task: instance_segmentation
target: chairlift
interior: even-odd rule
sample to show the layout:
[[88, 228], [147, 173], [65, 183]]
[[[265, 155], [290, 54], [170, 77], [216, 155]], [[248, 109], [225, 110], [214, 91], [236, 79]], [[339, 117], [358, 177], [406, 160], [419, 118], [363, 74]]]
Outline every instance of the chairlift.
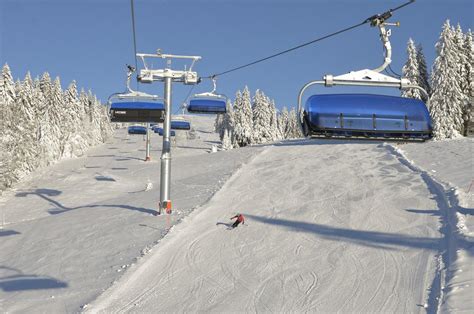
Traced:
[[179, 119], [177, 120], [172, 120], [171, 123], [171, 129], [174, 130], [189, 130], [191, 129], [191, 125], [189, 121]]
[[213, 89], [211, 92], [207, 92], [194, 95], [187, 106], [188, 113], [211, 114], [221, 114], [226, 113], [227, 96], [215, 93], [216, 89], [216, 78], [212, 77], [211, 79], [213, 83]]
[[423, 101], [416, 99], [393, 96], [366, 94], [322, 94], [309, 97], [306, 103], [303, 120], [306, 135], [330, 137], [344, 137], [389, 138], [423, 140], [429, 139], [431, 135], [431, 125], [429, 112]]
[[[154, 133], [156, 133], [160, 135], [161, 136], [163, 136], [163, 128], [159, 127], [155, 127], [154, 129]], [[174, 134], [176, 134], [174, 130], [171, 130], [170, 132], [170, 136], [172, 136], [172, 137], [176, 135]]]
[[128, 134], [141, 134], [146, 135], [147, 133], [147, 128], [143, 126], [129, 126], [128, 129]]
[[362, 94], [317, 94], [309, 97], [303, 110], [301, 105], [302, 97], [305, 90], [312, 85], [320, 84], [329, 87], [337, 85], [379, 87], [395, 87], [402, 90], [412, 88], [417, 89], [428, 96], [425, 90], [418, 86], [410, 83], [406, 78], [395, 78], [381, 73], [391, 62], [391, 47], [389, 39], [391, 32], [385, 29], [386, 25], [399, 26], [399, 23], [385, 23], [391, 15], [375, 15], [371, 22], [371, 26], [378, 26], [380, 31], [385, 53], [384, 64], [373, 70], [366, 69], [337, 76], [325, 75], [322, 80], [308, 82], [300, 91], [298, 97], [298, 116], [304, 136], [319, 137], [317, 136], [354, 138], [358, 137], [379, 138], [388, 138], [410, 140], [425, 140], [431, 138], [432, 129], [430, 117], [427, 107], [423, 101], [415, 99], [384, 95]]
[[110, 96], [108, 100], [110, 117], [111, 122], [143, 122], [150, 123], [154, 122], [156, 123], [163, 122], [165, 117], [165, 108], [161, 98], [156, 95], [151, 95], [143, 92], [133, 91], [130, 87], [130, 80], [132, 73], [136, 70], [132, 67], [128, 65], [127, 82], [127, 91], [124, 93], [115, 93]]

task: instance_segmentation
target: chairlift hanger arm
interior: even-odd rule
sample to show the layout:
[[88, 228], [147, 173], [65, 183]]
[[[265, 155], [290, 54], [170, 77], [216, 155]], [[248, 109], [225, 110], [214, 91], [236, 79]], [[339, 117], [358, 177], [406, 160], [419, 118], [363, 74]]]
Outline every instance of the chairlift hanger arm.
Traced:
[[192, 63], [188, 71], [192, 71], [193, 65], [194, 67], [195, 62], [200, 60], [203, 58], [200, 56], [189, 56], [181, 55], [165, 54], [161, 53], [161, 49], [158, 49], [156, 54], [141, 53], [137, 53], [136, 56], [141, 58], [144, 64], [145, 69], [148, 69], [147, 65], [145, 61], [145, 58], [150, 58], [171, 59], [188, 59], [192, 60]]

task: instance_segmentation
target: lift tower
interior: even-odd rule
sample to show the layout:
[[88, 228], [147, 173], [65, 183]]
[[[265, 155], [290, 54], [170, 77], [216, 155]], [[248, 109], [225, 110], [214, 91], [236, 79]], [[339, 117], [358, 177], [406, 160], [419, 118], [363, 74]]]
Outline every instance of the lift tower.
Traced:
[[[161, 160], [160, 187], [160, 200], [158, 213], [161, 214], [164, 209], [170, 215], [172, 207], [170, 196], [171, 162], [171, 144], [170, 137], [171, 133], [172, 87], [173, 82], [183, 83], [186, 85], [195, 85], [201, 81], [196, 72], [192, 71], [195, 62], [202, 58], [199, 56], [185, 56], [181, 55], [163, 54], [159, 48], [155, 54], [136, 53], [136, 57], [140, 57], [144, 65], [144, 69], [141, 69], [137, 80], [142, 83], [151, 83], [155, 81], [164, 82], [164, 94], [165, 116], [163, 124], [163, 142]], [[192, 60], [191, 66], [187, 69], [181, 70], [175, 70], [171, 69], [171, 63], [172, 59], [187, 59]], [[166, 67], [163, 69], [151, 69], [147, 67], [146, 58], [158, 58], [166, 60]]]

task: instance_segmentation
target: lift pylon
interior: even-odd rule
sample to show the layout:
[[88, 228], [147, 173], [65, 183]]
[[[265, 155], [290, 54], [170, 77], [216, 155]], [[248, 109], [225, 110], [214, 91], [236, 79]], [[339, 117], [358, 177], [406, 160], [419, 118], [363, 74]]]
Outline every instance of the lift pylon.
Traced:
[[[194, 85], [200, 82], [197, 72], [192, 70], [195, 62], [202, 58], [199, 56], [191, 56], [163, 54], [159, 48], [155, 54], [136, 53], [136, 56], [140, 58], [144, 65], [144, 69], [141, 69], [138, 77], [138, 81], [144, 83], [151, 83], [155, 81], [164, 82], [164, 97], [165, 115], [163, 123], [163, 141], [161, 161], [160, 188], [160, 200], [158, 214], [161, 214], [163, 210], [170, 214], [172, 210], [172, 204], [170, 196], [171, 164], [171, 134], [172, 82], [183, 83], [187, 85]], [[187, 69], [183, 70], [175, 70], [171, 69], [171, 61], [174, 59], [179, 59], [192, 60], [191, 66]], [[146, 58], [159, 58], [165, 60], [167, 66], [163, 69], [153, 69], [149, 68], [146, 62]]]

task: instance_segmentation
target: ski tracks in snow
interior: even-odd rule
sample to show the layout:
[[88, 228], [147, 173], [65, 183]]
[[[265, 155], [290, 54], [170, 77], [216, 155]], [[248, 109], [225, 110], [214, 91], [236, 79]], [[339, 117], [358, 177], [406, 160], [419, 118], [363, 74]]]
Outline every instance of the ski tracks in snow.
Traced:
[[[340, 143], [330, 144], [314, 141], [298, 146], [281, 144], [267, 147], [249, 163], [237, 171], [204, 207], [199, 208], [174, 229], [157, 247], [153, 254], [131, 269], [118, 283], [92, 304], [91, 311], [122, 312], [137, 311], [220, 312], [237, 311], [260, 312], [372, 312], [419, 311], [417, 304], [425, 301], [431, 278], [423, 274], [434, 271], [430, 262], [438, 251], [435, 244], [432, 249], [424, 242], [437, 243], [437, 217], [410, 213], [410, 208], [419, 211], [432, 209], [435, 205], [418, 174], [406, 170], [383, 146], [372, 143]], [[229, 231], [214, 223], [231, 216], [236, 212], [244, 213], [249, 224]]]

